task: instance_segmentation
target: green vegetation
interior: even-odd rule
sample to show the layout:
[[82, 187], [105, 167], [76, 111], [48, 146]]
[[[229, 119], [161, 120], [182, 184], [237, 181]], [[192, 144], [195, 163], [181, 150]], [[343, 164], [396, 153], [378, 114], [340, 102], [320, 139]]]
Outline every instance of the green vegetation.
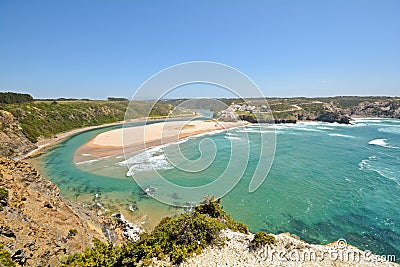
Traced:
[[249, 234], [248, 226], [245, 224], [241, 222], [237, 222], [225, 211], [221, 205], [221, 199], [215, 200], [214, 197], [206, 197], [203, 203], [195, 208], [195, 211], [201, 214], [204, 214], [209, 216], [212, 218], [221, 220], [226, 226], [228, 228], [234, 231], [240, 232], [245, 234]]
[[69, 229], [69, 231], [67, 237], [68, 238], [73, 238], [78, 233], [76, 229]]
[[17, 103], [29, 102], [33, 101], [33, 97], [31, 95], [27, 94], [16, 93], [10, 92], [0, 92], [0, 103], [4, 103], [8, 104]]
[[4, 206], [8, 205], [7, 204], [8, 197], [9, 193], [8, 190], [2, 187], [0, 187], [0, 211], [2, 211]]
[[149, 117], [155, 117], [164, 116], [168, 116], [173, 108], [173, 106], [166, 103], [167, 102], [161, 101], [155, 104], [151, 110]]
[[130, 101], [126, 98], [114, 97], [108, 97], [107, 100], [110, 101]]
[[[0, 110], [5, 110], [11, 113], [18, 121], [22, 129], [23, 134], [32, 142], [37, 142], [39, 137], [50, 138], [59, 133], [83, 127], [105, 124], [124, 120], [125, 114], [129, 101], [114, 101], [96, 100], [86, 101], [78, 100], [70, 101], [66, 100], [62, 101], [56, 101], [36, 101], [27, 103], [9, 104], [0, 104]], [[147, 114], [142, 113], [153, 103], [149, 101], [136, 101], [130, 104], [130, 110], [129, 118], [137, 118], [147, 116]], [[171, 107], [168, 103], [157, 103], [156, 107], [152, 112], [151, 116], [167, 116]]]
[[12, 262], [12, 260], [10, 254], [7, 250], [4, 249], [4, 245], [0, 243], [0, 266], [8, 267], [12, 267], [16, 265]]
[[118, 246], [115, 246], [111, 243], [103, 243], [96, 239], [94, 239], [94, 248], [87, 248], [84, 253], [80, 254], [78, 253], [68, 257], [65, 262], [62, 266], [82, 266], [89, 267], [89, 266], [93, 267], [97, 266], [99, 267], [122, 266], [122, 248]]
[[151, 233], [142, 234], [139, 241], [135, 242], [129, 242], [121, 246], [114, 246], [111, 244], [102, 243], [97, 240], [94, 241], [95, 245], [93, 248], [89, 248], [83, 253], [74, 254], [65, 259], [63, 266], [137, 266], [141, 264], [146, 265], [150, 264], [153, 258], [161, 259], [169, 259], [172, 264], [176, 264], [181, 262], [185, 259], [199, 253], [206, 247], [213, 244], [223, 244], [224, 240], [220, 238], [220, 231], [227, 228], [245, 233], [249, 233], [246, 224], [236, 222], [224, 211], [220, 204], [221, 200], [215, 200], [212, 198], [207, 198], [204, 203], [196, 208], [193, 213], [187, 213], [175, 218], [164, 218], [160, 223]]
[[6, 110], [12, 113], [18, 120], [22, 128], [24, 134], [31, 142], [36, 142], [39, 137], [44, 137], [49, 138], [54, 136], [55, 134], [82, 127], [114, 122], [123, 120], [126, 107], [126, 103], [101, 101], [65, 101], [54, 103], [47, 101], [35, 101], [30, 103], [25, 103], [0, 106], [0, 109]]
[[274, 236], [266, 234], [265, 232], [259, 232], [255, 233], [254, 237], [250, 244], [250, 248], [255, 249], [261, 248], [262, 247], [268, 244], [275, 244], [276, 240]]

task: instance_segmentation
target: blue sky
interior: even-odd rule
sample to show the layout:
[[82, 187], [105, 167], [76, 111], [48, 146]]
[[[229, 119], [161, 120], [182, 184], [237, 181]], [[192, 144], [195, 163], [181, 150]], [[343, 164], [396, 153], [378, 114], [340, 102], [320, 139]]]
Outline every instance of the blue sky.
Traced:
[[[195, 60], [214, 61], [229, 65], [243, 72], [256, 82], [266, 96], [321, 96], [344, 95], [400, 95], [400, 0], [328, 0], [324, 1], [300, 0], [252, 1], [144, 1], [124, 0], [108, 1], [96, 0], [74, 1], [41, 1], [0, 0], [0, 91], [16, 91], [27, 92], [38, 98], [76, 97], [101, 99], [110, 96], [131, 97], [140, 84], [158, 71], [175, 64]], [[195, 96], [198, 88], [182, 92], [180, 96]], [[211, 92], [211, 88], [203, 88], [201, 93]], [[224, 92], [217, 92], [216, 96], [223, 96]]]

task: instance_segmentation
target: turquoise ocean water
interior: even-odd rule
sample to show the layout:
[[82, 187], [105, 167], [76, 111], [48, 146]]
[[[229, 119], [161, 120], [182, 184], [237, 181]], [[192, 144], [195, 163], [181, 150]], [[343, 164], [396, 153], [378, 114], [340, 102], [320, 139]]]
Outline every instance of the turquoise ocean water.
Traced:
[[[248, 165], [243, 177], [234, 189], [223, 198], [223, 206], [237, 220], [247, 223], [253, 232], [261, 230], [274, 233], [290, 232], [311, 243], [329, 243], [344, 237], [348, 243], [378, 254], [393, 254], [400, 258], [400, 120], [380, 119], [358, 119], [353, 126], [323, 123], [301, 123], [294, 125], [276, 125], [277, 145], [275, 159], [269, 174], [260, 188], [254, 193], [248, 193], [249, 183], [257, 163], [257, 152], [260, 148], [259, 136], [261, 132], [270, 130], [271, 126], [265, 125], [260, 128], [252, 126], [230, 130], [229, 134], [222, 132], [206, 135], [218, 146], [217, 159], [205, 171], [195, 174], [185, 173], [174, 168], [162, 155], [163, 147], [151, 148], [149, 159], [141, 154], [132, 156], [131, 160], [135, 163], [135, 174], [150, 180], [148, 169], [155, 166], [165, 177], [177, 184], [189, 186], [195, 186], [208, 183], [220, 174], [229, 158], [230, 140], [244, 131], [249, 135], [252, 152]], [[45, 176], [56, 183], [65, 197], [92, 205], [94, 194], [99, 194], [99, 201], [106, 211], [112, 212], [122, 209], [129, 219], [145, 222], [144, 226], [151, 227], [163, 216], [176, 214], [183, 211], [160, 203], [146, 196], [127, 174], [123, 156], [113, 157], [84, 161], [77, 164], [73, 162], [74, 153], [78, 148], [99, 133], [120, 127], [114, 126], [81, 133], [53, 147], [37, 158], [35, 162]], [[182, 153], [189, 158], [196, 159], [200, 153], [196, 147], [204, 136], [190, 138], [180, 143]]]

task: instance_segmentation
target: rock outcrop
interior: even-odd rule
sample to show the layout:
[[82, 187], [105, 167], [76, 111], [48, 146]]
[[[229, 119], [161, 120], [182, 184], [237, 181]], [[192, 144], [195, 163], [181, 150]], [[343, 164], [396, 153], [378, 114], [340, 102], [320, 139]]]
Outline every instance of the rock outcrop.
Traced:
[[[199, 266], [244, 266], [248, 267], [277, 266], [308, 267], [354, 267], [363, 266], [367, 267], [371, 266], [399, 266], [398, 264], [389, 261], [388, 257], [379, 256], [366, 251], [362, 251], [355, 247], [346, 244], [344, 240], [326, 245], [317, 245], [309, 244], [288, 233], [283, 233], [278, 235], [274, 235], [277, 243], [270, 245], [266, 245], [255, 250], [251, 249], [250, 245], [253, 238], [253, 234], [248, 235], [226, 230], [222, 232], [222, 237], [228, 239], [223, 246], [214, 246], [204, 249], [202, 253], [184, 261], [180, 266], [184, 267]], [[157, 266], [166, 265], [162, 263]]]
[[92, 244], [92, 239], [96, 238], [103, 241], [107, 241], [102, 232], [102, 224], [94, 212], [86, 210], [76, 204], [66, 202], [59, 194], [59, 190], [57, 186], [40, 175], [29, 163], [22, 161], [16, 161], [0, 157], [0, 187], [8, 191], [7, 203], [0, 212], [0, 241], [11, 254], [13, 261], [20, 265], [29, 266], [55, 266], [59, 264], [62, 257], [75, 252], [80, 252]]
[[350, 113], [351, 116], [364, 117], [379, 117], [392, 118], [396, 118], [400, 119], [400, 103], [393, 101], [387, 100], [385, 101], [376, 101], [372, 102], [368, 101], [364, 101], [360, 103], [355, 107], [351, 108]]
[[346, 116], [339, 112], [332, 112], [328, 111], [328, 112], [323, 113], [316, 118], [317, 121], [319, 121], [333, 123], [335, 122], [343, 124], [349, 124], [350, 122], [350, 117]]
[[34, 144], [23, 134], [22, 129], [17, 119], [8, 111], [0, 110], [0, 155], [9, 156], [24, 154], [36, 148], [35, 144]]

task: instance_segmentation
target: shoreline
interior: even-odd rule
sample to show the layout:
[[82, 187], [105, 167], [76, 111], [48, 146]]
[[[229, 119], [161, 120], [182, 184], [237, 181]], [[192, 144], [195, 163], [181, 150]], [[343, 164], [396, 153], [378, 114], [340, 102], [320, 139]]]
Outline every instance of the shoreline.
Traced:
[[90, 126], [86, 126], [81, 128], [78, 128], [68, 131], [57, 134], [56, 137], [50, 138], [44, 138], [40, 140], [35, 144], [36, 148], [23, 155], [18, 156], [13, 159], [20, 160], [26, 160], [37, 156], [43, 150], [57, 144], [62, 141], [68, 138], [81, 133], [89, 131], [108, 127], [113, 126], [122, 125], [125, 123], [132, 123], [159, 120], [165, 119], [166, 120], [172, 120], [182, 118], [196, 118], [201, 116], [191, 116], [189, 117], [175, 117], [171, 118], [165, 117], [144, 117], [133, 119], [129, 122], [121, 121], [97, 125]]
[[[315, 123], [319, 123], [319, 121], [304, 121], [305, 124], [311, 123], [309, 124]], [[381, 119], [383, 118], [376, 117], [374, 118], [360, 118], [363, 119]], [[393, 120], [393, 119], [396, 120], [395, 118], [384, 118], [386, 119]], [[101, 127], [103, 126], [104, 127], [107, 127], [103, 125], [100, 125], [96, 127], [102, 128]], [[346, 127], [347, 126], [352, 126], [350, 125], [342, 125]], [[337, 124], [335, 123], [327, 123], [330, 124]], [[328, 122], [321, 122], [325, 124]], [[300, 123], [303, 123], [301, 120]], [[290, 125], [292, 124], [287, 124]]]
[[[252, 124], [246, 121], [228, 122], [216, 122], [212, 120], [206, 120], [202, 121], [171, 121], [156, 123], [144, 126], [140, 126], [110, 130], [99, 134], [83, 145], [75, 152], [74, 161], [76, 163], [102, 157], [117, 156], [126, 153], [137, 153], [146, 149], [157, 146], [178, 141], [190, 137], [200, 135], [211, 132], [216, 131], [244, 126]], [[129, 134], [128, 138], [122, 137], [124, 130]]]
[[[36, 156], [43, 150], [47, 148], [57, 144], [65, 139], [73, 136], [80, 133], [92, 130], [99, 129], [111, 126], [123, 125], [126, 121], [119, 121], [117, 122], [90, 126], [86, 126], [82, 128], [79, 128], [57, 134], [56, 137], [50, 138], [44, 138], [40, 140], [35, 144], [37, 147], [25, 154], [13, 158], [17, 160], [22, 160], [31, 158]], [[366, 119], [386, 119], [390, 120], [392, 119], [397, 120], [400, 118], [382, 117], [372, 117], [356, 116], [352, 116], [351, 121]], [[301, 123], [317, 123], [323, 121], [313, 120], [299, 120], [294, 123], [278, 123], [280, 124], [273, 123], [270, 125], [277, 125], [281, 124], [294, 125]], [[135, 119], [131, 120], [132, 123], [137, 122], [143, 122], [147, 120], [152, 120], [165, 119], [165, 117], [142, 117]], [[182, 118], [196, 118], [201, 116], [197, 116], [193, 117], [181, 117], [167, 118], [167, 120], [170, 120]], [[328, 121], [324, 123], [329, 123]], [[352, 125], [351, 123], [348, 125]]]

